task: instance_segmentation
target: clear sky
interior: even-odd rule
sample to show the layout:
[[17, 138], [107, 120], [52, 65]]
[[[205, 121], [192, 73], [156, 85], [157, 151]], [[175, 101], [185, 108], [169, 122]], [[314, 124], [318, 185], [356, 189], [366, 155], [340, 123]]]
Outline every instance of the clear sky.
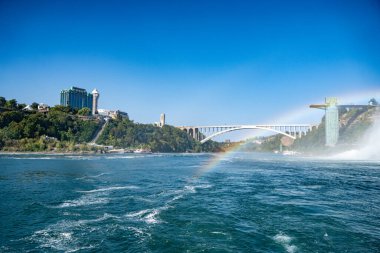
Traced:
[[95, 87], [100, 91], [100, 108], [126, 110], [135, 121], [146, 123], [158, 121], [160, 113], [165, 112], [169, 123], [175, 125], [281, 123], [275, 121], [300, 108], [307, 109], [308, 104], [322, 102], [325, 96], [341, 96], [380, 89], [380, 2], [375, 0], [309, 1], [224, 1], [220, 0], [132, 1], [69, 1], [37, 1], [0, 0], [0, 97], [15, 98], [21, 102], [43, 102], [51, 105], [58, 104], [60, 90], [74, 85], [91, 91]]

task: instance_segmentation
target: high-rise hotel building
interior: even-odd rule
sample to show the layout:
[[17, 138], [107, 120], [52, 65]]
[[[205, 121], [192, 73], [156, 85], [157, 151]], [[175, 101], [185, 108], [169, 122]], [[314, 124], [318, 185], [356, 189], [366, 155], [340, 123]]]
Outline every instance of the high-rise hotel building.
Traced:
[[73, 108], [80, 109], [86, 107], [90, 109], [91, 111], [93, 108], [93, 94], [89, 93], [84, 89], [76, 87], [71, 87], [70, 89], [62, 90], [60, 93], [60, 105], [67, 106], [69, 106]]

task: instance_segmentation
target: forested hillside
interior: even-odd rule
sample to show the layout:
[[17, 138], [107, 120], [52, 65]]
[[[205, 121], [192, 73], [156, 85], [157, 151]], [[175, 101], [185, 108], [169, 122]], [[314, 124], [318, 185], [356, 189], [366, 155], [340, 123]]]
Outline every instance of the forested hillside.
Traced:
[[213, 152], [220, 151], [220, 146], [217, 142], [209, 141], [202, 145], [197, 141], [196, 141], [185, 132], [172, 126], [166, 125], [161, 128], [150, 124], [139, 124], [127, 119], [118, 119], [114, 120], [111, 120], [97, 142], [98, 144], [109, 145], [126, 148], [149, 148], [155, 152], [185, 152], [189, 151], [194, 152]]
[[[18, 104], [16, 100], [10, 100], [0, 97], [0, 150], [7, 151], [59, 151], [63, 152], [70, 151], [94, 151], [102, 148], [101, 146], [87, 145], [100, 129], [104, 122], [101, 117], [89, 117], [89, 109], [85, 108], [77, 110], [62, 106], [55, 106], [44, 112], [39, 112], [37, 108], [37, 103], [32, 103], [32, 109], [25, 110], [25, 104]], [[119, 148], [148, 148], [155, 152], [214, 152], [221, 150], [219, 143], [210, 141], [202, 145], [189, 136], [183, 131], [171, 126], [167, 125], [161, 128], [150, 124], [139, 124], [129, 120], [121, 119], [110, 119], [106, 127], [97, 142], [97, 144], [110, 145]]]

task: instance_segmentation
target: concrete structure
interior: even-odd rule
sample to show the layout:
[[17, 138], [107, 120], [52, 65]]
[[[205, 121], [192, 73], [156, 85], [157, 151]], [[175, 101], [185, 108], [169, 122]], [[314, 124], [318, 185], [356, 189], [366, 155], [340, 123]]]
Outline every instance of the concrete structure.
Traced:
[[92, 105], [92, 115], [94, 115], [98, 113], [98, 103], [99, 95], [100, 95], [96, 88], [92, 91], [93, 100]]
[[160, 127], [164, 126], [165, 124], [165, 115], [163, 112], [160, 116]]
[[339, 117], [339, 108], [343, 108], [347, 110], [355, 108], [357, 109], [368, 108], [378, 107], [375, 99], [371, 99], [368, 105], [338, 105], [338, 99], [335, 97], [325, 97], [325, 104], [316, 104], [310, 105], [310, 108], [313, 108], [325, 110], [325, 145], [330, 147], [334, 147], [338, 143], [339, 137], [339, 130], [340, 126]]
[[202, 144], [215, 137], [229, 132], [247, 129], [254, 129], [265, 130], [284, 135], [289, 137], [293, 139], [300, 138], [308, 133], [314, 126], [309, 124], [270, 124], [268, 125], [225, 125], [203, 126], [182, 126], [178, 128], [184, 131], [194, 138], [202, 143]]
[[85, 107], [89, 108], [90, 110], [93, 106], [93, 95], [88, 93], [85, 89], [79, 88], [74, 86], [69, 89], [63, 90], [60, 93], [60, 105], [65, 106], [69, 106], [72, 108], [81, 109]]
[[326, 98], [325, 101], [326, 107], [325, 112], [325, 136], [326, 134], [325, 144], [326, 146], [333, 147], [337, 144], [339, 137], [339, 113], [337, 105], [337, 98], [332, 97], [330, 98]]

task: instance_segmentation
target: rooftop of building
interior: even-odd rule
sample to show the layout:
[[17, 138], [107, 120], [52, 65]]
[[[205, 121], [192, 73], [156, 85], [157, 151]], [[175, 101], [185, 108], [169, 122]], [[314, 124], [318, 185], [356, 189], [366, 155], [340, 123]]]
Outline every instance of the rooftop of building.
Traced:
[[86, 89], [73, 86], [72, 85], [69, 89], [65, 89], [61, 90], [61, 94], [63, 92], [68, 92], [72, 91], [77, 92], [87, 93]]

